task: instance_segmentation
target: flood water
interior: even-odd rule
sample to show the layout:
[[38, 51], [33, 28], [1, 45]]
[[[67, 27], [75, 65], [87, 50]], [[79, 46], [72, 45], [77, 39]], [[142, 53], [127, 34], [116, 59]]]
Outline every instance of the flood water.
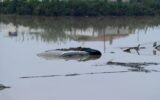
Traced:
[[[108, 100], [160, 100], [160, 65], [155, 65], [143, 66], [146, 71], [137, 69], [133, 70], [130, 67], [114, 65], [107, 65], [107, 61], [124, 62], [151, 62], [160, 63], [159, 51], [149, 50], [152, 48], [147, 48], [145, 53], [141, 52], [140, 54], [123, 52], [122, 48], [136, 46], [139, 44], [150, 44], [156, 41], [160, 41], [160, 17], [100, 17], [96, 18], [82, 17], [77, 18], [67, 17], [56, 17], [54, 18], [50, 17], [8, 16], [0, 16], [0, 17], [0, 84], [11, 87], [6, 89], [0, 90], [0, 100]], [[41, 57], [37, 55], [47, 50], [51, 50], [60, 48], [81, 47], [87, 47], [98, 50], [103, 54], [95, 59], [68, 59]], [[9, 35], [8, 32], [16, 32], [16, 35]], [[27, 78], [21, 78], [23, 77], [29, 77]]]

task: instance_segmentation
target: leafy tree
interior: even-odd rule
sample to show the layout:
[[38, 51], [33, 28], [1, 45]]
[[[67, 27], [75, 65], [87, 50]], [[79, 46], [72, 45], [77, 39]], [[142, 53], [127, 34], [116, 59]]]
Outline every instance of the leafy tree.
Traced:
[[130, 0], [130, 2], [124, 2], [121, 0], [116, 1], [118, 2], [110, 2], [107, 0], [4, 0], [4, 2], [0, 2], [0, 13], [7, 14], [11, 14], [30, 15], [51, 16], [109, 16], [107, 15], [116, 16], [121, 16], [125, 15], [129, 16], [133, 15], [135, 16], [150, 15], [160, 15], [160, 0]]

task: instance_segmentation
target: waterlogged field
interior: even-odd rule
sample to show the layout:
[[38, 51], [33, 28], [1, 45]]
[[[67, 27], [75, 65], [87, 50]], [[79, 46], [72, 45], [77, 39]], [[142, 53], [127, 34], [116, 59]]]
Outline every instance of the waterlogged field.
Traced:
[[[160, 59], [160, 50], [158, 49], [160, 44], [160, 17], [99, 17], [95, 18], [81, 17], [76, 18], [66, 17], [58, 17], [54, 18], [50, 17], [32, 17], [26, 16], [22, 17], [16, 16], [0, 16], [0, 100], [107, 100], [105, 99], [114, 100], [160, 100]], [[75, 58], [69, 57], [69, 58], [46, 56], [38, 56], [46, 51], [57, 49], [75, 48], [77, 47], [85, 47], [94, 49], [100, 51], [102, 55], [94, 58], [90, 57], [81, 57]], [[126, 50], [130, 48], [132, 49], [130, 51]]]

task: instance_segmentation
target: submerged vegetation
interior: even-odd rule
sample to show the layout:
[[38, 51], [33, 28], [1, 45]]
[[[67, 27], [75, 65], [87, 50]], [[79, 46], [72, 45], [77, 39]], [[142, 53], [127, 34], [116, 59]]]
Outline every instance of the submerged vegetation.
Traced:
[[3, 14], [10, 14], [29, 15], [48, 16], [111, 16], [130, 16], [135, 15], [133, 16], [152, 15], [160, 15], [160, 1], [158, 0], [128, 0], [127, 2], [123, 2], [123, 0], [117, 0], [117, 2], [113, 2], [112, 0], [5, 0], [2, 2], [0, 2], [0, 13]]

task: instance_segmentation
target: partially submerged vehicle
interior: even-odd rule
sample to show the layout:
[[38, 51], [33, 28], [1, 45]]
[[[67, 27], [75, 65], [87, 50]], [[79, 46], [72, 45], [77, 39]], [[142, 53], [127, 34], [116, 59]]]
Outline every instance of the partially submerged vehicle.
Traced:
[[44, 58], [48, 60], [57, 59], [72, 60], [82, 61], [95, 60], [101, 57], [101, 52], [97, 50], [89, 48], [81, 47], [77, 47], [75, 48], [61, 49], [49, 50], [39, 54], [37, 56]]
[[136, 54], [141, 55], [155, 55], [160, 56], [160, 41], [158, 42], [149, 43], [143, 44], [139, 44], [139, 45], [134, 47], [130, 47], [122, 48], [124, 52]]
[[5, 86], [2, 84], [0, 84], [0, 91], [7, 88], [11, 88], [9, 86]]

